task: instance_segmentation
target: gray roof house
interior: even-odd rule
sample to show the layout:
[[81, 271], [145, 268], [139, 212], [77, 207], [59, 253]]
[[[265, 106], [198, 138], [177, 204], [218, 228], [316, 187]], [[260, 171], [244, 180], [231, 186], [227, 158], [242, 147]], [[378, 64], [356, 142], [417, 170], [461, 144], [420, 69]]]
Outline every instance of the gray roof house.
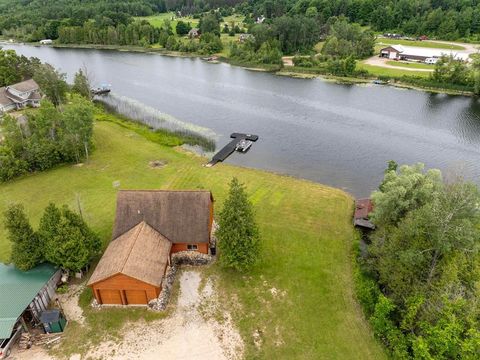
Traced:
[[38, 107], [40, 104], [41, 96], [38, 84], [32, 79], [30, 79], [19, 83], [0, 88], [0, 115], [8, 111], [21, 109], [27, 106]]

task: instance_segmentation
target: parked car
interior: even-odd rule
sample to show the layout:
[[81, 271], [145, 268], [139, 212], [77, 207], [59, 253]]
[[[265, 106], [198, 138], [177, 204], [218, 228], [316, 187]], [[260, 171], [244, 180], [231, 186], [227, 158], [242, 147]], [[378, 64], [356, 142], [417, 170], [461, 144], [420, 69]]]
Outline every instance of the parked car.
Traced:
[[0, 339], [0, 359], [4, 359], [8, 357], [10, 355], [12, 346], [18, 339], [23, 331], [23, 329], [21, 325], [17, 325], [14, 329], [10, 337], [6, 339]]

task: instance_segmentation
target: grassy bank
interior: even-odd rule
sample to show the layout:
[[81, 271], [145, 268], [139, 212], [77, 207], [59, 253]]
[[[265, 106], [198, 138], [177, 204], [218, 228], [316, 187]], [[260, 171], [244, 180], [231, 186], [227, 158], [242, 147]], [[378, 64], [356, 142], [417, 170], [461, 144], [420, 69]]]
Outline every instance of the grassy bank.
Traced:
[[[306, 181], [257, 170], [241, 168], [223, 164], [208, 169], [202, 166], [206, 159], [149, 141], [141, 134], [111, 122], [96, 122], [94, 137], [96, 148], [88, 163], [81, 166], [66, 166], [22, 178], [0, 185], [0, 213], [12, 202], [23, 202], [36, 227], [42, 209], [51, 201], [76, 208], [79, 199], [85, 219], [101, 236], [105, 245], [110, 237], [114, 216], [116, 192], [113, 183], [119, 180], [121, 189], [212, 189], [216, 202], [216, 212], [220, 211], [231, 178], [236, 175], [247, 187], [255, 208], [262, 236], [263, 256], [261, 263], [247, 277], [222, 271], [215, 266], [210, 269], [221, 278], [223, 296], [229, 301], [236, 299], [231, 311], [246, 343], [246, 358], [278, 359], [383, 359], [384, 355], [381, 348], [373, 338], [354, 296], [352, 277], [352, 245], [354, 230], [351, 225], [352, 199], [342, 191]], [[97, 327], [100, 334], [115, 331], [127, 321], [150, 316], [143, 309], [134, 314], [117, 310], [109, 325]], [[65, 345], [72, 349], [82, 338], [81, 350], [91, 341], [81, 326], [70, 326], [65, 335]], [[4, 228], [0, 224], [0, 260], [6, 261], [11, 251]], [[86, 312], [87, 322], [108, 321], [109, 316], [97, 317], [91, 312]], [[258, 349], [254, 344], [253, 335], [258, 329], [263, 343]], [[161, 168], [150, 168], [149, 163], [154, 160], [160, 160], [167, 165]], [[276, 288], [281, 295], [273, 296], [271, 288]]]
[[435, 67], [434, 65], [431, 65], [423, 63], [418, 63], [408, 62], [396, 61], [392, 60], [385, 62], [389, 65], [403, 68], [420, 69], [424, 69], [434, 71]]

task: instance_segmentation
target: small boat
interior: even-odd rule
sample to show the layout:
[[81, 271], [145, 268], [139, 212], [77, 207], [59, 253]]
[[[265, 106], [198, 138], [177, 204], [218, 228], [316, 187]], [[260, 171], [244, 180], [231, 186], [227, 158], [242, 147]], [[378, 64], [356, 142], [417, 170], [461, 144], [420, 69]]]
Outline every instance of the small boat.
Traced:
[[380, 85], [385, 85], [389, 84], [389, 81], [379, 80], [381, 79], [375, 79], [377, 80], [373, 80], [373, 84]]
[[244, 139], [241, 139], [236, 146], [235, 150], [241, 152], [247, 152], [253, 143], [252, 141]]
[[94, 88], [91, 89], [92, 96], [93, 95], [103, 95], [107, 94], [111, 92], [110, 85], [101, 85], [101, 86]]

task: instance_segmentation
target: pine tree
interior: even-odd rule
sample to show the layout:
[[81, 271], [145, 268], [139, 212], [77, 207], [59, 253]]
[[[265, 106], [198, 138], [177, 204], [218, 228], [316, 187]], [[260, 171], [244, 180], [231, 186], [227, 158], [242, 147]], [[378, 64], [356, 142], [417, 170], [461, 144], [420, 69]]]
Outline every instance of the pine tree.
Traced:
[[5, 226], [8, 232], [8, 237], [12, 244], [12, 248], [11, 261], [15, 266], [21, 270], [26, 271], [34, 267], [43, 261], [43, 247], [39, 238], [32, 228], [22, 205], [14, 204], [9, 207], [4, 213], [5, 219]]
[[254, 218], [254, 214], [251, 203], [248, 199], [244, 186], [238, 182], [238, 178], [233, 178], [230, 185], [229, 195], [225, 203], [219, 218], [219, 228], [216, 233], [218, 241], [219, 251], [219, 259], [220, 263], [223, 267], [232, 268], [239, 271], [245, 271], [252, 267], [257, 261], [260, 253], [260, 244], [258, 228]]

